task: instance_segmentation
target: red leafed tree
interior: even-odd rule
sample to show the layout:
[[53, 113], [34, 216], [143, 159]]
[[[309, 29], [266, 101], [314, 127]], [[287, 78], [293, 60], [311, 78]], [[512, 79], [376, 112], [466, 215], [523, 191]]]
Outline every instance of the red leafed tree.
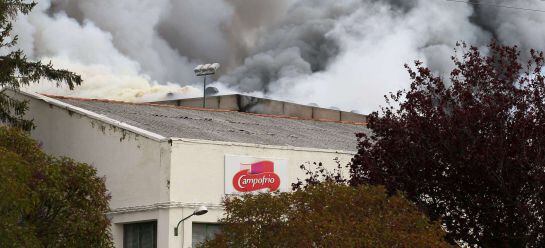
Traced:
[[436, 75], [428, 68], [416, 61], [414, 67], [406, 66], [412, 82], [410, 88], [387, 97], [388, 105], [370, 116], [368, 126], [372, 131], [371, 135], [359, 134], [359, 150], [351, 165], [351, 185], [365, 184], [385, 185], [389, 192], [404, 191], [409, 199], [416, 203], [428, 213], [432, 220], [441, 219], [448, 233], [447, 238], [452, 242], [459, 241], [473, 246], [492, 247], [545, 247], [545, 111], [544, 58], [543, 53], [532, 50], [527, 62], [522, 63], [518, 48], [492, 43], [485, 55], [476, 48], [459, 43], [452, 59], [455, 65], [448, 80]]

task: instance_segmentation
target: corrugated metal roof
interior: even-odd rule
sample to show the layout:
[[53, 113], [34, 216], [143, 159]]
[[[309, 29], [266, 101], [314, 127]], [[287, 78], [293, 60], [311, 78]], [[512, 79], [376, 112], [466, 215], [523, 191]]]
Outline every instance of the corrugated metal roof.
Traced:
[[360, 123], [345, 123], [309, 120], [305, 120], [281, 116], [266, 116], [232, 111], [208, 110], [152, 104], [138, 104], [104, 100], [55, 97], [57, 99], [68, 104], [85, 109], [166, 137], [196, 139], [216, 141], [245, 143], [327, 149], [347, 151], [356, 151], [357, 140], [355, 134], [369, 131]]

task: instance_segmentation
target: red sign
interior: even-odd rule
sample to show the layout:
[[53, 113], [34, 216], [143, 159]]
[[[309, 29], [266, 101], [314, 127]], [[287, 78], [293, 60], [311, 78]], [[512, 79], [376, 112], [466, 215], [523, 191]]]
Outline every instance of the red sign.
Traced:
[[250, 167], [241, 170], [233, 176], [232, 182], [234, 189], [240, 192], [250, 192], [264, 189], [268, 189], [271, 191], [276, 191], [280, 186], [280, 178], [274, 171], [274, 163], [271, 161], [261, 161], [245, 165], [244, 167]]

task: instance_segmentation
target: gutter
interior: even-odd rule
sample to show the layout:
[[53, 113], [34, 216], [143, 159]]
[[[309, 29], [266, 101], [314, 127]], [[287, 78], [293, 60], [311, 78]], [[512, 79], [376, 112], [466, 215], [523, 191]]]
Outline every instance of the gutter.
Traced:
[[202, 144], [212, 145], [229, 146], [245, 147], [260, 148], [281, 150], [304, 151], [309, 152], [330, 153], [337, 154], [356, 155], [358, 152], [339, 150], [327, 149], [313, 148], [301, 147], [289, 146], [269, 145], [249, 143], [230, 142], [222, 141], [202, 140], [198, 139], [180, 138], [176, 138], [172, 137], [170, 141], [177, 142], [185, 143]]

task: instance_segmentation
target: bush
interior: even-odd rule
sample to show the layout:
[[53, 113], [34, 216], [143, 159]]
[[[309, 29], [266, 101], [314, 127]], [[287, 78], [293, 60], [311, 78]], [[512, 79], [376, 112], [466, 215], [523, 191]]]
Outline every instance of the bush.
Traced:
[[309, 186], [290, 193], [274, 193], [248, 194], [224, 199], [224, 203], [226, 212], [224, 218], [220, 221], [223, 225], [223, 233], [218, 235], [215, 239], [205, 243], [202, 247], [450, 247], [443, 239], [445, 234], [438, 222], [431, 222], [418, 209], [399, 194], [388, 197], [384, 188], [375, 186], [364, 186], [352, 187], [341, 184], [328, 182]]
[[0, 247], [113, 247], [109, 230], [110, 223], [105, 214], [109, 211], [108, 203], [109, 199], [103, 178], [97, 177], [96, 170], [86, 164], [76, 162], [68, 158], [57, 158], [47, 155], [41, 151], [35, 141], [29, 138], [27, 134], [18, 130], [0, 126], [0, 196]]

